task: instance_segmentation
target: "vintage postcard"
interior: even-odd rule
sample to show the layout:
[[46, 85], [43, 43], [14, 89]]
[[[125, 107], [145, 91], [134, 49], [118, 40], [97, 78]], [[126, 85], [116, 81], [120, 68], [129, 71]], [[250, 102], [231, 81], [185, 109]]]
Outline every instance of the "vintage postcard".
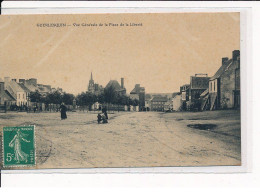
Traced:
[[241, 166], [241, 118], [240, 109], [241, 105], [240, 80], [240, 12], [201, 13], [142, 13], [43, 15], [10, 15], [0, 16], [0, 101], [1, 169], [101, 168], [106, 167], [166, 167]]

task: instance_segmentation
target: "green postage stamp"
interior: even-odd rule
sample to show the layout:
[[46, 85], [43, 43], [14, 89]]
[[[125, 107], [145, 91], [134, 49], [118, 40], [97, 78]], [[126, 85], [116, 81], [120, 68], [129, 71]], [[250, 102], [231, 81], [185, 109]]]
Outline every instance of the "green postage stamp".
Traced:
[[34, 131], [35, 127], [33, 126], [22, 126], [18, 127], [4, 127], [3, 130], [3, 167], [22, 166], [34, 166], [35, 164], [35, 135]]

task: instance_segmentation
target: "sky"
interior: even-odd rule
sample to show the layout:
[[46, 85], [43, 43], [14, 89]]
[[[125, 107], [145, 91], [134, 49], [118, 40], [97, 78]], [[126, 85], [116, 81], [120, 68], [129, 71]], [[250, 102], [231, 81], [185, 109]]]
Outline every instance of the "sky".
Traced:
[[[117, 14], [47, 15], [0, 16], [0, 73], [2, 79], [8, 76], [12, 78], [21, 79], [37, 78], [39, 83], [63, 88], [66, 92], [77, 94], [87, 90], [91, 72], [95, 82], [104, 86], [111, 80], [116, 80], [120, 83], [121, 76], [125, 79], [125, 86], [129, 94], [136, 84], [140, 84], [145, 87], [146, 93], [170, 93], [178, 91], [180, 86], [190, 82], [190, 76], [199, 73], [206, 73], [212, 77], [220, 66], [222, 57], [232, 57], [232, 50], [240, 50], [240, 18], [239, 13], [185, 13]], [[49, 24], [51, 23], [64, 23], [67, 27], [37, 27], [37, 24]], [[98, 26], [85, 26], [90, 23]], [[141, 24], [141, 26], [131, 25], [129, 24]], [[125, 26], [120, 26], [121, 22]]]

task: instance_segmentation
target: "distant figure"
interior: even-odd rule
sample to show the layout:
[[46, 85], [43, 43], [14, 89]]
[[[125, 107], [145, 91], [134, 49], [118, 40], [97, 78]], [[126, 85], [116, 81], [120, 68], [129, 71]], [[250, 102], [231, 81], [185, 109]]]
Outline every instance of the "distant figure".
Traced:
[[102, 112], [105, 116], [107, 120], [108, 119], [107, 110], [105, 106], [103, 109], [102, 107]]
[[37, 107], [35, 105], [33, 109], [34, 113], [35, 113], [37, 109]]
[[102, 117], [100, 113], [97, 115], [97, 120], [99, 125], [102, 120]]
[[61, 116], [61, 120], [67, 119], [67, 115], [66, 114], [67, 108], [64, 104], [63, 102], [60, 107]]

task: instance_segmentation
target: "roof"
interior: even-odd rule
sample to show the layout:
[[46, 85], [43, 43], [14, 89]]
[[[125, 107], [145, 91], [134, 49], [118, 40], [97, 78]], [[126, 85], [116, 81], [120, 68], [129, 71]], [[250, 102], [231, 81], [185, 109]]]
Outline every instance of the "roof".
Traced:
[[0, 93], [0, 96], [3, 98], [7, 99], [9, 101], [16, 101], [14, 97], [6, 90], [3, 91], [5, 92]]
[[180, 92], [175, 92], [172, 94], [172, 98], [173, 98], [178, 95], [180, 95]]
[[166, 106], [171, 104], [171, 101], [167, 101], [164, 105], [166, 105]]
[[130, 93], [131, 94], [139, 94], [140, 92], [144, 92], [145, 88], [144, 87], [136, 86], [135, 87]]
[[30, 91], [23, 83], [19, 83], [19, 85], [25, 92], [29, 93]]
[[150, 100], [152, 98], [150, 94], [145, 94], [145, 100]]
[[154, 96], [151, 100], [151, 101], [155, 102], [153, 101], [160, 102], [167, 102], [168, 100], [168, 98], [164, 96]]
[[1, 79], [3, 78], [0, 78], [0, 82], [5, 82]]
[[229, 60], [222, 65], [221, 66], [218, 70], [213, 77], [210, 78], [210, 80], [213, 80], [219, 78], [224, 72], [227, 68], [232, 62], [234, 60], [231, 59]]
[[39, 89], [33, 84], [25, 83], [25, 87], [31, 91], [32, 92], [34, 92]]
[[47, 85], [40, 85], [39, 83], [38, 88], [39, 92], [46, 93], [51, 92], [51, 87]]
[[105, 88], [113, 87], [116, 91], [123, 90], [123, 88], [121, 88], [120, 83], [119, 85], [118, 81], [114, 80], [110, 80], [106, 86]]
[[25, 91], [18, 83], [14, 81], [10, 81], [8, 84], [14, 92], [25, 92]]
[[199, 96], [203, 97], [206, 96], [209, 92], [209, 90], [207, 89]]
[[180, 87], [190, 86], [190, 84], [185, 84]]
[[191, 82], [190, 86], [191, 84], [190, 88], [193, 89], [207, 89], [208, 87], [208, 85], [210, 77], [201, 77], [191, 76]]

